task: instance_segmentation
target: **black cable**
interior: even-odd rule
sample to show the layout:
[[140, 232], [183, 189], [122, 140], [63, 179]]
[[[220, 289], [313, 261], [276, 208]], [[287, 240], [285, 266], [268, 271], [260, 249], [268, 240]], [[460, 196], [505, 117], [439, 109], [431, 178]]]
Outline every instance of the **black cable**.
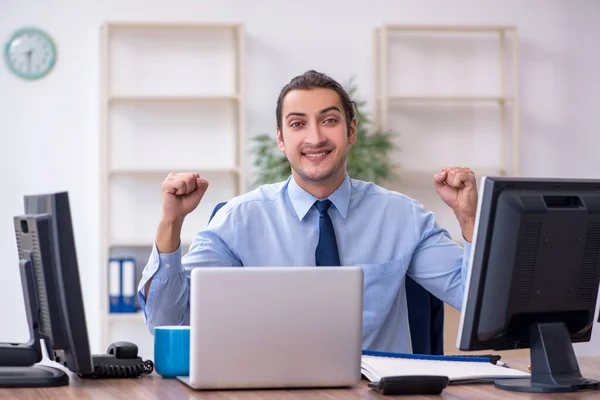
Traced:
[[[94, 360], [94, 371], [89, 374], [79, 374], [80, 377], [90, 379], [117, 378], [136, 378], [142, 376], [151, 374], [154, 369], [154, 363], [150, 360], [143, 361], [140, 357], [136, 359], [140, 362], [134, 363], [130, 363], [135, 360], [129, 360], [114, 358], [107, 363], [104, 357], [102, 361]], [[123, 362], [127, 360], [127, 364]]]

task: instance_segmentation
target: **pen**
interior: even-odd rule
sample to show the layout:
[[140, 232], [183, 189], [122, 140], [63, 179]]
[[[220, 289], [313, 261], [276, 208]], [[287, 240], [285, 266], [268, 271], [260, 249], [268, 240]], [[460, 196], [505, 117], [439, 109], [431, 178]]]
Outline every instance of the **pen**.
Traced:
[[496, 365], [507, 368], [511, 368], [508, 364], [502, 361], [498, 361], [497, 360]]

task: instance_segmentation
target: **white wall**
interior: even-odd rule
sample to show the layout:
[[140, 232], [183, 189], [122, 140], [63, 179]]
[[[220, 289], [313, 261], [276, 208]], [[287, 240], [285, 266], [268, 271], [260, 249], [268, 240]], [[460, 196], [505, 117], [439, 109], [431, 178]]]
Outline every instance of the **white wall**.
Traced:
[[[594, 0], [476, 1], [458, 0], [384, 1], [306, 0], [302, 2], [226, 0], [214, 1], [177, 0], [83, 1], [56, 0], [49, 2], [26, 0], [1, 0], [0, 5], [0, 38], [7, 38], [12, 31], [24, 25], [36, 25], [45, 29], [56, 39], [59, 54], [56, 68], [48, 77], [37, 82], [26, 82], [13, 77], [4, 66], [0, 67], [0, 167], [3, 189], [0, 198], [0, 253], [3, 257], [0, 277], [0, 341], [21, 341], [27, 338], [11, 218], [22, 211], [22, 194], [61, 190], [70, 191], [92, 352], [105, 351], [98, 348], [99, 304], [98, 214], [99, 205], [98, 134], [99, 27], [106, 20], [230, 21], [245, 23], [247, 51], [247, 131], [250, 135], [273, 131], [275, 101], [281, 86], [293, 76], [310, 68], [324, 71], [343, 81], [356, 74], [361, 96], [370, 100], [372, 28], [382, 23], [435, 24], [514, 24], [519, 27], [520, 51], [522, 138], [521, 158], [524, 175], [599, 177], [600, 167], [593, 150], [600, 144], [596, 114], [600, 99], [597, 74], [600, 58], [594, 38], [600, 37], [600, 3]], [[600, 353], [600, 328], [596, 329], [593, 343], [578, 348], [587, 353]]]

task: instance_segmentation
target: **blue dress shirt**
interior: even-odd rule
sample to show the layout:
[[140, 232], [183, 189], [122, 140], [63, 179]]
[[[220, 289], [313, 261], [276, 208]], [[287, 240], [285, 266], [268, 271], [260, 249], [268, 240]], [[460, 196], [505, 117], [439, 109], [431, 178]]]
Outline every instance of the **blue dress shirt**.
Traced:
[[[342, 184], [329, 198], [333, 204], [328, 211], [334, 225], [342, 266], [360, 266], [364, 272], [363, 327], [363, 349], [412, 353], [404, 280], [407, 274], [431, 293], [459, 310], [461, 309], [471, 245], [465, 241], [464, 248], [452, 241], [448, 232], [437, 225], [434, 214], [425, 210], [420, 203], [402, 194], [346, 176]], [[215, 215], [208, 226], [198, 232], [187, 254], [182, 257], [181, 247], [173, 253], [159, 255], [155, 243], [138, 288], [138, 298], [145, 316], [147, 328], [152, 332], [156, 325], [189, 325], [190, 272], [193, 268], [207, 266], [315, 266], [315, 251], [318, 241], [318, 211], [313, 206], [317, 198], [305, 191], [291, 177], [284, 182], [262, 186], [255, 190], [230, 200]], [[149, 302], [144, 301], [143, 289], [149, 278], [153, 278], [149, 293]]]

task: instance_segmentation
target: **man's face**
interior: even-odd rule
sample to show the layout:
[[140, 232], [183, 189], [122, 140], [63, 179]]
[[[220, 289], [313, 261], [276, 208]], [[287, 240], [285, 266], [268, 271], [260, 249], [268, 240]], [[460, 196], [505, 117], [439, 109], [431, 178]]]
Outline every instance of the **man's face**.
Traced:
[[347, 153], [350, 145], [356, 142], [356, 122], [352, 121], [349, 136], [344, 110], [338, 94], [333, 90], [320, 88], [308, 90], [292, 90], [284, 98], [282, 108], [282, 130], [277, 129], [277, 138], [279, 149], [285, 153], [294, 173], [304, 180], [310, 182], [319, 182], [323, 183], [342, 174], [345, 175], [345, 165]]

